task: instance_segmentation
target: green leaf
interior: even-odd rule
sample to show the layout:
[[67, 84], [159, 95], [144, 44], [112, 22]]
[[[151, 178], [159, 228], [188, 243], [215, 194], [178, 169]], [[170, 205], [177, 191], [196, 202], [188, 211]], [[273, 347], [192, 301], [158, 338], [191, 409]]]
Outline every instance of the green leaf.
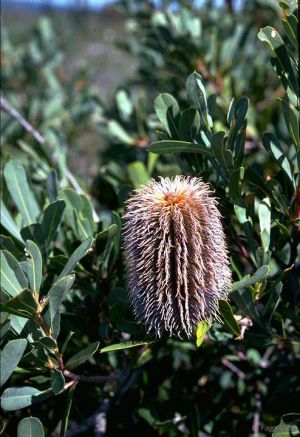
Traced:
[[204, 125], [208, 128], [212, 128], [212, 120], [208, 112], [208, 109], [205, 89], [201, 75], [196, 72], [194, 72], [188, 76], [186, 84], [187, 94], [188, 100], [191, 105], [199, 111], [201, 119]]
[[76, 249], [71, 255], [67, 263], [61, 272], [56, 281], [57, 282], [62, 278], [68, 275], [75, 267], [78, 262], [85, 256], [86, 256], [87, 252], [90, 248], [93, 242], [93, 238], [92, 236], [78, 246]]
[[156, 160], [157, 162], [158, 157], [157, 155], [150, 152], [148, 152], [147, 167], [147, 174], [149, 178], [152, 174], [155, 168]]
[[299, 87], [297, 78], [296, 73], [293, 68], [290, 57], [285, 46], [284, 42], [279, 34], [273, 27], [267, 26], [259, 31], [258, 38], [262, 41], [268, 43], [274, 55], [278, 61], [280, 65], [282, 72], [280, 76], [284, 85], [286, 79], [289, 85], [289, 86], [298, 97], [299, 93]]
[[50, 201], [53, 202], [57, 199], [58, 189], [57, 175], [56, 170], [55, 171], [54, 169], [49, 172], [46, 182], [46, 186], [48, 195]]
[[222, 319], [224, 323], [231, 333], [232, 333], [236, 336], [239, 336], [241, 332], [238, 324], [234, 316], [232, 309], [230, 305], [227, 301], [223, 300], [219, 300], [219, 309]]
[[253, 253], [255, 253], [255, 246], [254, 235], [253, 226], [251, 218], [247, 216], [247, 206], [245, 202], [239, 201], [237, 202], [239, 203], [234, 204], [234, 210], [237, 218], [239, 222], [242, 226], [247, 238], [250, 247]]
[[1, 198], [0, 201], [0, 221], [2, 226], [16, 239], [23, 244], [24, 244], [24, 242], [20, 234], [20, 231], [15, 222], [13, 218], [9, 212], [6, 206], [2, 200]]
[[200, 347], [204, 340], [209, 327], [208, 323], [205, 321], [203, 321], [197, 324], [196, 335], [196, 346], [199, 347]]
[[43, 336], [45, 337], [41, 337], [38, 341], [43, 347], [47, 349], [52, 350], [57, 348], [57, 344], [53, 338], [48, 336]]
[[282, 110], [288, 130], [291, 137], [291, 142], [298, 148], [296, 149], [300, 149], [299, 128], [299, 111], [295, 109], [292, 105], [283, 100], [281, 100], [281, 104]]
[[66, 205], [63, 200], [58, 200], [49, 204], [43, 213], [42, 220], [42, 227], [46, 242], [47, 246], [54, 239], [56, 232], [61, 222], [64, 210]]
[[108, 131], [111, 135], [122, 143], [130, 145], [132, 145], [135, 143], [135, 139], [130, 135], [126, 132], [126, 130], [122, 127], [120, 123], [119, 123], [115, 120], [110, 120], [107, 125], [107, 129]]
[[298, 21], [296, 16], [292, 14], [288, 15], [284, 15], [286, 16], [282, 19], [282, 24], [285, 32], [290, 42], [296, 51], [298, 51], [298, 37], [297, 39], [298, 33], [298, 28], [297, 30], [298, 25]]
[[155, 342], [153, 341], [128, 341], [124, 342], [115, 344], [105, 347], [100, 350], [100, 353], [110, 352], [120, 350], [136, 347], [141, 346], [149, 345]]
[[26, 243], [26, 254], [29, 258], [27, 260], [27, 272], [30, 286], [31, 290], [37, 293], [39, 292], [42, 280], [42, 270], [43, 266], [42, 261], [42, 257], [39, 249], [37, 245], [33, 241], [27, 240]]
[[10, 253], [15, 257], [20, 258], [22, 257], [24, 252], [23, 251], [18, 244], [17, 246], [16, 244], [12, 237], [0, 234], [0, 248], [3, 250], [5, 250]]
[[60, 433], [60, 437], [65, 437], [67, 430], [69, 418], [70, 413], [73, 400], [73, 396], [75, 388], [76, 388], [76, 384], [72, 386], [71, 387], [68, 392], [66, 406], [65, 411], [62, 418], [61, 428]]
[[15, 161], [9, 161], [4, 168], [4, 175], [7, 187], [11, 195], [13, 200], [21, 214], [25, 224], [26, 225], [36, 222], [39, 215], [39, 208], [35, 198], [28, 184], [27, 177], [24, 168]]
[[28, 287], [28, 282], [26, 277], [20, 265], [16, 259], [12, 254], [5, 250], [2, 251], [5, 257], [7, 262], [12, 270], [13, 270], [14, 274], [22, 289]]
[[44, 431], [43, 426], [39, 419], [35, 417], [28, 417], [23, 419], [22, 419], [20, 423], [18, 425], [17, 433], [17, 437], [44, 437]]
[[228, 184], [229, 188], [229, 196], [234, 199], [237, 198], [241, 197], [241, 192], [242, 182], [244, 178], [244, 167], [240, 167], [235, 169], [230, 173]]
[[0, 378], [0, 386], [4, 385], [17, 366], [22, 357], [27, 345], [27, 339], [15, 339], [17, 340], [12, 340], [7, 343], [1, 353], [1, 359], [0, 363], [1, 367]]
[[82, 350], [69, 359], [65, 365], [67, 369], [71, 370], [79, 366], [85, 362], [98, 350], [99, 346], [99, 342], [96, 342], [92, 343]]
[[16, 276], [14, 271], [8, 262], [4, 251], [1, 250], [0, 254], [1, 258], [1, 286], [10, 296], [14, 297], [18, 295], [22, 290], [22, 286], [19, 282]]
[[143, 162], [139, 161], [135, 161], [137, 162], [130, 163], [128, 166], [128, 172], [129, 178], [135, 188], [137, 188], [147, 183], [149, 179], [149, 174], [148, 176], [147, 170]]
[[21, 409], [29, 406], [33, 404], [41, 401], [47, 398], [52, 394], [47, 391], [42, 392], [35, 388], [31, 387], [14, 387], [8, 388], [3, 392], [1, 399], [1, 406], [4, 410], [9, 411], [13, 411]]
[[200, 127], [200, 117], [199, 113], [196, 109], [192, 108], [187, 108], [182, 114], [179, 123], [179, 127], [180, 139], [181, 139], [188, 142], [193, 142], [199, 131]]
[[270, 240], [271, 226], [271, 208], [270, 199], [266, 198], [259, 204], [258, 211], [260, 230], [260, 234], [263, 247], [265, 252], [269, 249]]
[[238, 165], [241, 165], [241, 155], [243, 156], [244, 143], [244, 139], [243, 134], [246, 129], [246, 124], [245, 120], [247, 113], [249, 105], [249, 99], [246, 97], [242, 97], [236, 102], [232, 102], [232, 106], [228, 118], [230, 121], [230, 129], [228, 138], [227, 142], [228, 148], [235, 152], [235, 157], [238, 161]]
[[121, 89], [117, 91], [115, 98], [118, 109], [118, 110], [123, 121], [128, 122], [133, 112], [134, 108], [133, 104], [130, 99], [127, 91], [123, 89]]
[[175, 139], [179, 138], [178, 126], [180, 115], [180, 110], [177, 102], [173, 96], [169, 94], [165, 93], [160, 95], [155, 99], [154, 108], [155, 106], [155, 111], [159, 119], [171, 138], [175, 138]]
[[66, 206], [64, 214], [68, 222], [72, 228], [76, 236], [81, 240], [85, 240], [95, 232], [96, 228], [95, 223], [93, 219], [93, 213], [92, 206], [90, 202], [84, 194], [78, 194], [75, 190], [67, 188], [59, 192], [59, 198], [65, 201]]
[[150, 152], [159, 154], [174, 153], [198, 153], [202, 154], [206, 156], [214, 156], [213, 151], [199, 144], [181, 141], [163, 140], [156, 142], [152, 143], [149, 148]]
[[269, 273], [270, 269], [268, 265], [263, 265], [252, 275], [248, 275], [244, 276], [241, 280], [236, 282], [232, 284], [231, 291], [234, 291], [239, 289], [246, 288], [264, 280], [267, 276]]
[[76, 275], [69, 275], [58, 280], [51, 288], [48, 294], [47, 299], [49, 303], [50, 321], [51, 325], [52, 323], [61, 303], [62, 303], [63, 300], [66, 294], [71, 288], [74, 282], [75, 276]]
[[35, 316], [38, 306], [30, 290], [26, 289], [20, 293], [16, 296], [1, 305], [1, 310], [9, 313], [15, 315], [20, 316], [26, 318], [32, 318]]
[[280, 144], [277, 138], [271, 133], [265, 133], [262, 138], [262, 143], [266, 149], [270, 154], [277, 162], [279, 166], [284, 172], [287, 176], [293, 187], [295, 187], [295, 183], [290, 163], [288, 159], [283, 152]]
[[29, 240], [33, 241], [36, 245], [37, 244], [40, 249], [43, 253], [46, 253], [47, 251], [43, 229], [40, 223], [34, 223], [30, 225], [22, 228], [21, 231], [21, 235], [24, 240], [24, 241]]
[[212, 136], [211, 141], [211, 147], [215, 154], [215, 156], [224, 169], [228, 171], [229, 169], [233, 169], [234, 166], [233, 159], [232, 151], [227, 149], [226, 145], [224, 141], [224, 137], [225, 133], [221, 131], [221, 132], [216, 133]]
[[62, 372], [56, 369], [55, 369], [51, 371], [51, 386], [52, 390], [55, 395], [59, 393], [63, 390], [65, 382], [64, 376], [63, 376]]

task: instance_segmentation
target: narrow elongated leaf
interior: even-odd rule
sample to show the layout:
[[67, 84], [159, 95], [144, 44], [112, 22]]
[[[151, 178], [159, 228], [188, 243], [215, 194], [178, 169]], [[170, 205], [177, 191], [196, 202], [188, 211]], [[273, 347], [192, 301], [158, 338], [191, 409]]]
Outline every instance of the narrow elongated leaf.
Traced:
[[71, 387], [68, 392], [66, 405], [64, 413], [62, 418], [61, 429], [61, 437], [65, 437], [67, 431], [69, 419], [69, 417], [72, 405], [73, 400], [73, 396], [76, 386], [76, 384], [72, 386]]
[[282, 73], [283, 85], [287, 81], [291, 89], [296, 95], [299, 95], [299, 87], [297, 77], [292, 65], [291, 60], [288, 53], [285, 45], [281, 37], [277, 31], [271, 26], [267, 26], [260, 30], [258, 34], [258, 38], [262, 41], [266, 42], [270, 47], [273, 53], [276, 57], [281, 67]]
[[212, 121], [208, 111], [205, 87], [204, 88], [202, 76], [196, 72], [193, 72], [187, 79], [186, 85], [188, 100], [192, 106], [198, 110], [202, 121], [207, 128], [212, 128]]
[[199, 347], [200, 347], [203, 342], [205, 338], [205, 336], [208, 330], [208, 323], [205, 321], [198, 323], [196, 331], [196, 346]]
[[3, 393], [1, 399], [1, 406], [4, 410], [9, 411], [13, 411], [21, 409], [29, 406], [33, 404], [41, 401], [47, 398], [52, 395], [52, 390], [51, 392], [47, 391], [42, 392], [35, 388], [25, 386], [27, 387], [17, 387], [7, 388]]
[[46, 253], [47, 251], [44, 233], [43, 229], [40, 223], [34, 223], [30, 225], [22, 228], [21, 231], [21, 235], [24, 240], [24, 241], [29, 240], [33, 241], [36, 245], [37, 244], [40, 249], [43, 253]]
[[294, 187], [295, 183], [290, 163], [288, 159], [283, 152], [281, 148], [281, 146], [277, 138], [271, 133], [265, 133], [262, 138], [262, 142], [267, 151], [271, 154], [277, 162], [280, 167], [284, 172], [287, 176]]
[[84, 194], [78, 194], [75, 190], [67, 188], [59, 192], [59, 198], [65, 202], [66, 206], [64, 214], [68, 222], [72, 228], [77, 237], [81, 240], [85, 240], [95, 232], [96, 226], [93, 217], [92, 205]]
[[260, 282], [264, 279], [266, 278], [269, 273], [270, 269], [268, 265], [263, 265], [252, 275], [247, 275], [242, 279], [232, 284], [231, 291], [233, 291], [251, 286], [258, 282]]
[[15, 333], [19, 335], [23, 330], [28, 321], [28, 318], [26, 318], [10, 314], [9, 316], [10, 320], [10, 326]]
[[1, 286], [8, 294], [8, 295], [13, 297], [18, 295], [22, 290], [22, 287], [19, 282], [13, 270], [9, 264], [3, 251], [2, 250], [0, 255], [1, 257]]
[[292, 14], [291, 14], [282, 19], [282, 21], [283, 27], [288, 38], [290, 42], [296, 51], [298, 51], [298, 28], [297, 30], [298, 25], [298, 21], [296, 16]]
[[13, 270], [14, 274], [22, 289], [28, 287], [28, 282], [26, 277], [20, 265], [14, 256], [9, 252], [3, 249], [3, 253], [5, 257], [7, 262], [12, 270]]
[[40, 289], [42, 278], [42, 257], [39, 249], [37, 245], [33, 241], [27, 240], [26, 243], [26, 254], [30, 257], [27, 261], [27, 266], [28, 266], [27, 270], [29, 282], [30, 287], [32, 291], [38, 293]]
[[228, 150], [224, 141], [224, 137], [225, 133], [221, 131], [213, 135], [211, 139], [211, 147], [214, 152], [215, 152], [215, 156], [220, 163], [226, 171], [227, 170], [232, 169], [234, 166], [233, 159], [233, 155], [231, 150]]
[[25, 289], [16, 296], [1, 305], [1, 310], [17, 316], [20, 316], [26, 318], [32, 318], [35, 316], [37, 308], [37, 303], [33, 297], [32, 293], [29, 289]]
[[178, 104], [174, 97], [169, 94], [165, 93], [159, 95], [155, 100], [154, 104], [156, 113], [159, 119], [170, 136], [170, 137], [175, 139], [179, 138], [178, 126], [180, 114], [180, 112]]
[[54, 394], [58, 394], [59, 393], [63, 390], [65, 382], [64, 376], [63, 376], [62, 372], [56, 369], [55, 369], [51, 371], [51, 387]]
[[47, 178], [46, 184], [48, 196], [50, 201], [53, 202], [57, 199], [58, 189], [57, 175], [56, 170], [51, 170]]
[[130, 135], [126, 132], [126, 131], [122, 126], [122, 125], [115, 120], [110, 120], [107, 125], [107, 129], [110, 134], [115, 138], [122, 143], [126, 144], [131, 145], [135, 143], [135, 139]]
[[141, 186], [142, 185], [146, 184], [149, 179], [149, 175], [148, 174], [145, 165], [141, 162], [139, 160], [128, 165], [128, 172], [129, 178], [135, 188], [137, 188]]
[[87, 240], [80, 244], [80, 246], [73, 252], [64, 268], [63, 269], [58, 277], [56, 282], [57, 282], [62, 278], [68, 275], [74, 268], [79, 261], [84, 257], [91, 246], [93, 241], [93, 237], [89, 237]]
[[124, 342], [115, 344], [105, 347], [100, 350], [100, 353], [110, 352], [120, 350], [136, 347], [149, 345], [155, 342], [153, 340], [152, 342], [146, 341], [128, 341]]
[[299, 111], [295, 109], [292, 105], [282, 100], [281, 103], [282, 110], [288, 130], [290, 134], [291, 140], [292, 143], [299, 149], [300, 149], [299, 128]]
[[200, 127], [200, 116], [198, 111], [194, 108], [188, 108], [183, 112], [179, 122], [179, 126], [180, 138], [185, 141], [189, 142], [193, 142], [199, 131]]
[[17, 340], [12, 340], [7, 343], [1, 353], [1, 357], [0, 364], [1, 368], [0, 377], [0, 387], [6, 382], [17, 366], [22, 357], [27, 345], [27, 339], [15, 339]]
[[48, 246], [55, 236], [55, 234], [61, 222], [64, 210], [66, 206], [64, 200], [58, 200], [49, 204], [45, 210], [43, 214], [42, 221], [42, 226], [47, 246]]
[[263, 245], [264, 251], [268, 251], [270, 242], [271, 222], [271, 207], [269, 198], [265, 198], [260, 204], [258, 208], [259, 222], [260, 226], [260, 230], [261, 240]]
[[159, 154], [174, 153], [197, 153], [202, 154], [205, 156], [213, 156], [212, 150], [195, 143], [186, 142], [182, 141], [164, 140], [152, 143], [149, 148], [150, 152]]
[[52, 323], [61, 303], [62, 303], [63, 300], [67, 292], [69, 291], [72, 286], [74, 282], [75, 276], [73, 275], [69, 275], [58, 280], [51, 288], [48, 294], [47, 298], [49, 301], [50, 321], [51, 325]]
[[9, 212], [6, 206], [2, 200], [1, 198], [0, 200], [1, 204], [0, 205], [0, 221], [2, 226], [15, 238], [24, 245], [24, 242], [21, 236], [20, 231], [13, 218]]
[[44, 431], [43, 426], [41, 422], [38, 418], [34, 417], [28, 417], [23, 419], [22, 419], [18, 426], [17, 433], [17, 437], [44, 437]]
[[70, 370], [75, 368], [79, 366], [83, 363], [87, 361], [98, 349], [99, 345], [99, 342], [94, 342], [76, 354], [68, 360], [65, 366], [66, 368]]
[[246, 97], [241, 97], [238, 101], [233, 103], [231, 110], [232, 114], [229, 115], [229, 119], [231, 120], [230, 126], [230, 130], [227, 142], [228, 146], [231, 150], [235, 152], [235, 157], [237, 157], [241, 154], [240, 148], [241, 144], [240, 144], [238, 135], [242, 133], [246, 126], [245, 124], [245, 120], [247, 113], [249, 105], [249, 99]]
[[34, 196], [28, 184], [27, 177], [24, 168], [15, 161], [9, 161], [4, 168], [4, 175], [7, 187], [12, 197], [12, 198], [21, 214], [26, 226], [36, 221], [40, 211], [38, 205]]
[[226, 325], [230, 332], [232, 332], [235, 336], [239, 336], [241, 332], [238, 324], [234, 316], [232, 309], [230, 305], [227, 301], [223, 300], [219, 300], [219, 308], [222, 319], [225, 325]]

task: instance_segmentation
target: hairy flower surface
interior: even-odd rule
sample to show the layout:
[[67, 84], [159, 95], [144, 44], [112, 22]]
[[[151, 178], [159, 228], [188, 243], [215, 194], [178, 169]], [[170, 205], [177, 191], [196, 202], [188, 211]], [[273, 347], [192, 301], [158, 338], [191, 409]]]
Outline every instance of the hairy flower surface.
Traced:
[[218, 312], [218, 299], [226, 299], [231, 278], [224, 234], [216, 201], [207, 185], [200, 178], [177, 176], [173, 179], [162, 178], [158, 181], [151, 180], [149, 184], [135, 190], [127, 202], [124, 218], [124, 245], [130, 298], [137, 321], [145, 326], [148, 332], [160, 336], [166, 331], [169, 336], [190, 337], [196, 324], [215, 317]]

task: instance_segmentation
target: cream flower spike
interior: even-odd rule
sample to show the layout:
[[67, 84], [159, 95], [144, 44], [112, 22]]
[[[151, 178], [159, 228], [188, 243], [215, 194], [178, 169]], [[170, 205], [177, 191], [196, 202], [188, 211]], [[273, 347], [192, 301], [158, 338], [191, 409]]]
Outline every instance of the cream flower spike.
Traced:
[[227, 299], [231, 278], [226, 244], [216, 200], [208, 185], [199, 178], [193, 177], [177, 176], [173, 179], [162, 178], [158, 181], [152, 180], [146, 185], [134, 191], [127, 203], [123, 217], [124, 221], [123, 242], [130, 298], [136, 320], [150, 333], [159, 337], [163, 334], [180, 337], [191, 337], [195, 327], [199, 322], [216, 318], [218, 314], [218, 299]]

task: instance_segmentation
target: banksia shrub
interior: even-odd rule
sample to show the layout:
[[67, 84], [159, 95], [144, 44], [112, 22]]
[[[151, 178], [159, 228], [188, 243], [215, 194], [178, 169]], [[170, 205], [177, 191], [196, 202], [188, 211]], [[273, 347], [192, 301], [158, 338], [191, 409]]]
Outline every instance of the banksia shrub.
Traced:
[[148, 332], [160, 336], [165, 332], [170, 336], [191, 336], [194, 328], [199, 322], [216, 318], [218, 311], [218, 300], [227, 298], [230, 279], [229, 263], [224, 235], [216, 202], [208, 185], [199, 178], [191, 177], [177, 176], [173, 179], [161, 178], [158, 182], [153, 180], [148, 184], [134, 191], [133, 195], [129, 198], [124, 215], [124, 245], [130, 297], [134, 313], [138, 322], [145, 326]]

